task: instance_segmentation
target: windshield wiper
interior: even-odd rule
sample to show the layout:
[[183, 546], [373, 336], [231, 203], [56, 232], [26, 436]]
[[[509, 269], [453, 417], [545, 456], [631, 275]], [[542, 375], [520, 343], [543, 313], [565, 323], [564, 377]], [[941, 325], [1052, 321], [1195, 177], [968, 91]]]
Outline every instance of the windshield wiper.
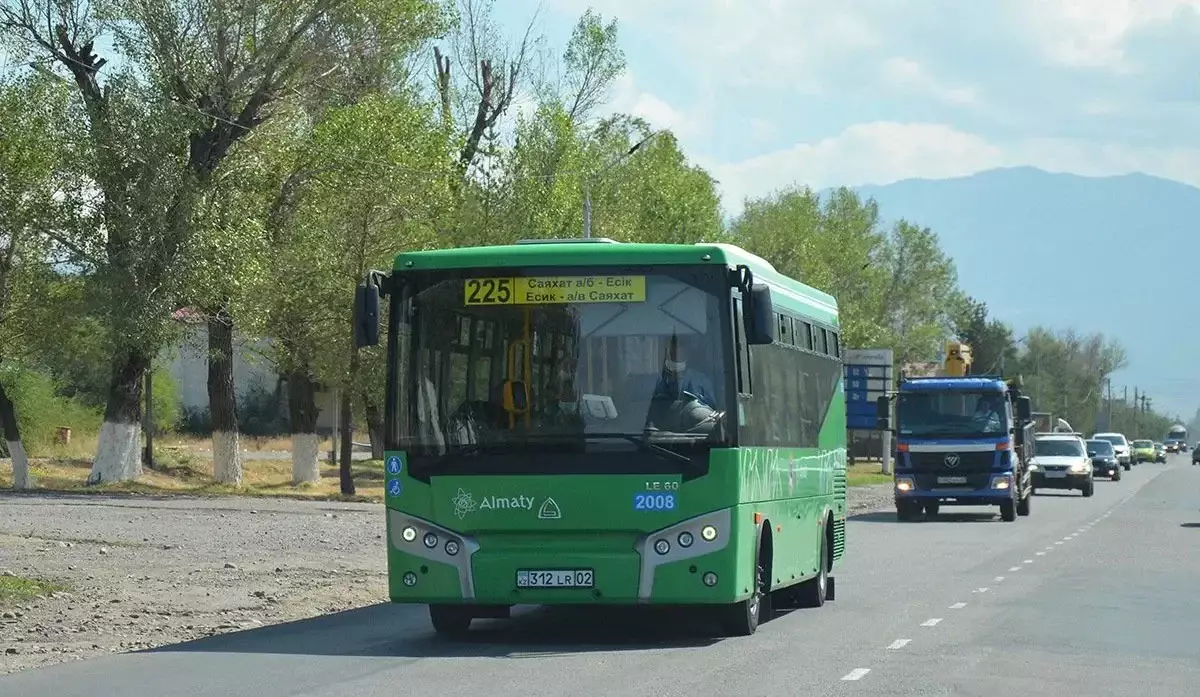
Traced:
[[640, 448], [667, 458], [688, 464], [693, 465], [691, 458], [658, 444], [649, 441], [648, 437], [629, 434], [605, 433], [603, 434], [585, 434], [584, 438], [615, 439], [622, 439], [635, 444]]

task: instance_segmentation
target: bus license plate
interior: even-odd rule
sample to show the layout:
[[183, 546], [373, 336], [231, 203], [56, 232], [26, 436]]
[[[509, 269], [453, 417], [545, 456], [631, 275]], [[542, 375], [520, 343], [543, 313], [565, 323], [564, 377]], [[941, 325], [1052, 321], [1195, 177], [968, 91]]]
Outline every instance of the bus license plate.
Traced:
[[939, 484], [967, 484], [967, 478], [960, 476], [939, 476], [937, 480]]
[[517, 588], [590, 588], [594, 586], [594, 570], [590, 569], [525, 569], [517, 571]]

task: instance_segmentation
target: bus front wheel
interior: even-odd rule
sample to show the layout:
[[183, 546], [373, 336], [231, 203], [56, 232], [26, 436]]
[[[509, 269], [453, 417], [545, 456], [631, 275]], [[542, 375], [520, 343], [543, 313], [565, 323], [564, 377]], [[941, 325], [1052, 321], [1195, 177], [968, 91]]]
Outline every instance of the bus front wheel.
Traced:
[[727, 634], [738, 636], [748, 636], [754, 634], [762, 620], [770, 618], [772, 611], [772, 600], [770, 590], [770, 559], [764, 552], [761, 544], [755, 559], [756, 575], [755, 587], [750, 597], [743, 601], [722, 607], [724, 615], [722, 623]]
[[429, 608], [430, 619], [436, 633], [447, 637], [456, 638], [462, 637], [468, 633], [473, 617], [469, 607], [457, 605], [431, 604]]

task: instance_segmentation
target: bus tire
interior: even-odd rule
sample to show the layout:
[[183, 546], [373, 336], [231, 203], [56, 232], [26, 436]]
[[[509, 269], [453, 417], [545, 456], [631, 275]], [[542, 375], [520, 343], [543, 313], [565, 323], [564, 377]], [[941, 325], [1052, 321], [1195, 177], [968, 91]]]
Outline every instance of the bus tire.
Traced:
[[436, 633], [449, 638], [461, 638], [468, 633], [473, 617], [469, 607], [459, 605], [441, 604], [430, 604], [429, 609], [430, 619]]
[[818, 574], [813, 578], [805, 581], [797, 585], [794, 596], [799, 607], [818, 608], [823, 606], [828, 597], [829, 575], [828, 575], [830, 563], [829, 554], [830, 549], [829, 537], [823, 530], [821, 535], [820, 550], [820, 561]]
[[722, 608], [724, 615], [722, 624], [726, 634], [733, 636], [749, 636], [755, 633], [760, 623], [769, 619], [772, 611], [771, 594], [771, 562], [770, 537], [760, 530], [758, 547], [755, 557], [755, 566], [756, 572], [755, 587], [750, 597], [744, 600]]

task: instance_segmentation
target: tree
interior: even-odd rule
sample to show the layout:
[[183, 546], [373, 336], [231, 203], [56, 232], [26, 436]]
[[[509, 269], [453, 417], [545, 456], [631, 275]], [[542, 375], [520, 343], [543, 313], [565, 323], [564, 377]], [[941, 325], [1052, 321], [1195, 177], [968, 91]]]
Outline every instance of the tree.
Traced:
[[989, 317], [987, 304], [969, 297], [964, 300], [963, 308], [956, 319], [954, 332], [957, 339], [971, 346], [973, 357], [973, 372], [985, 374], [1005, 374], [1009, 371], [1017, 368], [1018, 350], [1012, 331], [1006, 324], [997, 319]]
[[[412, 26], [431, 26], [441, 15], [433, 0], [380, 3], [369, 0], [309, 0], [247, 4], [193, 0], [152, 3], [119, 0], [106, 4], [103, 20], [82, 0], [11, 0], [0, 8], [2, 25], [73, 79], [84, 108], [81, 121], [92, 141], [93, 159], [88, 173], [103, 195], [104, 234], [87, 242], [100, 253], [92, 257], [98, 265], [97, 281], [107, 301], [106, 319], [114, 329], [115, 344], [105, 422], [89, 482], [130, 479], [141, 472], [138, 445], [141, 417], [141, 378], [162, 341], [166, 319], [183, 298], [181, 266], [196, 241], [193, 217], [198, 201], [230, 151], [266, 121], [281, 98], [323, 90], [322, 81], [341, 72], [364, 42], [377, 47], [381, 35], [409, 37]], [[236, 433], [236, 411], [226, 380], [215, 380], [212, 409], [215, 434]], [[93, 42], [106, 30], [112, 34], [128, 65], [105, 83], [99, 75], [107, 61], [96, 54]]]
[[61, 317], [55, 318], [52, 311], [62, 309], [54, 294], [56, 249], [53, 239], [61, 233], [57, 228], [75, 217], [70, 209], [79, 204], [82, 182], [69, 170], [69, 139], [60, 127], [69, 117], [69, 92], [63, 84], [34, 72], [14, 81], [0, 82], [0, 371], [0, 429], [12, 460], [14, 488], [30, 488], [34, 486], [12, 391], [14, 381], [38, 359], [36, 349], [48, 345], [64, 324]]

